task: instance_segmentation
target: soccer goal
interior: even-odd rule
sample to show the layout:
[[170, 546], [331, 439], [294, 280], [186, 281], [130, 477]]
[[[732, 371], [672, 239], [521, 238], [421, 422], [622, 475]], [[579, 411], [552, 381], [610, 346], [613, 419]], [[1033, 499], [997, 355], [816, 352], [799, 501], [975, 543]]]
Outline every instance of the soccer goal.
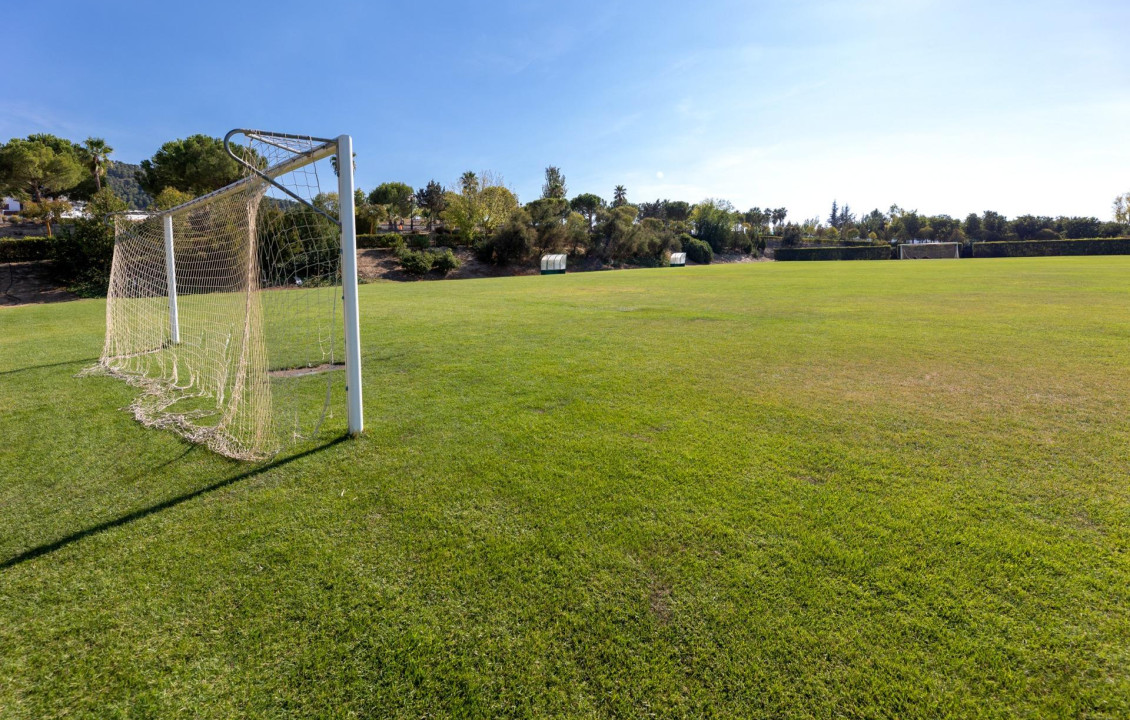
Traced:
[[344, 406], [351, 435], [363, 430], [357, 283], [352, 139], [347, 135], [331, 139], [240, 129], [229, 132], [223, 144], [244, 170], [244, 178], [212, 193], [137, 221], [118, 220], [108, 296], [106, 340], [99, 368], [142, 389], [131, 407], [137, 419], [147, 426], [171, 429], [226, 456], [260, 460], [314, 434], [335, 408]]
[[960, 259], [960, 242], [934, 242], [934, 243], [900, 244], [898, 248], [899, 252], [899, 259]]

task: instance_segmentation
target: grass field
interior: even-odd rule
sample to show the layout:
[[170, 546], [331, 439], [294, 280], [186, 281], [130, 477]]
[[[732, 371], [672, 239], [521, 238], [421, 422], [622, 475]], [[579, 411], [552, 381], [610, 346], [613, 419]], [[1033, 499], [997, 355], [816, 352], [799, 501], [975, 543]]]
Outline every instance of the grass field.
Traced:
[[139, 425], [124, 411], [135, 390], [108, 377], [73, 377], [100, 353], [105, 305], [97, 300], [0, 310], [0, 717], [569, 717], [1126, 718], [1130, 708], [1130, 257], [917, 262], [769, 263], [451, 282], [365, 285], [361, 289], [367, 434], [343, 442], [344, 410], [328, 421], [320, 439], [266, 465], [236, 464]]

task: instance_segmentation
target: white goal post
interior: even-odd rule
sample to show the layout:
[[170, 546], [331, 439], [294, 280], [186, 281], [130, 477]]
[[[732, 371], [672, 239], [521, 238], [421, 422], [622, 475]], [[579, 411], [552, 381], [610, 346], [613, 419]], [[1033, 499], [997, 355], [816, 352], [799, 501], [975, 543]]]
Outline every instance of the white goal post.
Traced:
[[237, 128], [224, 137], [224, 146], [242, 169], [245, 177], [209, 194], [133, 222], [117, 222], [107, 306], [107, 333], [99, 369], [143, 389], [131, 407], [138, 420], [149, 426], [170, 428], [225, 455], [243, 459], [262, 459], [315, 434], [332, 411], [334, 397], [344, 395], [348, 432], [357, 436], [364, 428], [362, 395], [352, 140], [347, 134], [331, 139]]
[[899, 259], [959, 259], [961, 243], [955, 242], [931, 242], [929, 243], [912, 243], [898, 244]]

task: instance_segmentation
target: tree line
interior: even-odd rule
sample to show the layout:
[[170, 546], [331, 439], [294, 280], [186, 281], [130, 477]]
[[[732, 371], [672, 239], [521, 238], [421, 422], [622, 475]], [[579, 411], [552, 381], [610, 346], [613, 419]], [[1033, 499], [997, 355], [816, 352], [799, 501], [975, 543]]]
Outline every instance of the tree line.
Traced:
[[[417, 189], [405, 182], [385, 182], [367, 192], [357, 189], [355, 200], [357, 229], [375, 234], [383, 227], [428, 232], [438, 244], [470, 246], [481, 260], [499, 264], [525, 262], [543, 253], [562, 252], [612, 263], [662, 264], [672, 251], [685, 251], [693, 262], [710, 262], [715, 253], [762, 254], [770, 241], [786, 246], [810, 243], [862, 244], [925, 241], [965, 242], [1123, 236], [1130, 233], [1130, 192], [1114, 201], [1114, 220], [1105, 222], [1093, 217], [1057, 217], [1026, 215], [1010, 219], [992, 210], [958, 219], [945, 215], [927, 215], [893, 205], [885, 212], [878, 209], [857, 216], [850, 206], [833, 201], [829, 217], [790, 222], [787, 208], [752, 208], [740, 212], [728, 200], [709, 198], [696, 203], [671, 199], [631, 202], [623, 185], [614, 186], [609, 200], [590, 192], [569, 196], [564, 172], [557, 166], [546, 167], [540, 197], [523, 204], [498, 173], [467, 171], [448, 187], [434, 179]], [[24, 217], [41, 221], [49, 237], [74, 199], [87, 201], [90, 223], [76, 222], [70, 235], [90, 239], [101, 229], [93, 250], [83, 252], [79, 242], [61, 243], [62, 264], [80, 271], [84, 263], [108, 267], [113, 241], [106, 242], [105, 214], [126, 209], [128, 204], [105, 180], [114, 166], [111, 147], [103, 139], [91, 137], [80, 143], [48, 134], [35, 134], [0, 145], [0, 192], [25, 201]], [[222, 140], [202, 134], [167, 142], [133, 171], [138, 190], [129, 198], [134, 204], [144, 196], [152, 209], [167, 209], [241, 179], [243, 170], [225, 151]], [[418, 241], [413, 252], [399, 245], [410, 266], [420, 267], [426, 246]], [[320, 201], [336, 205], [336, 195], [327, 192]], [[122, 187], [121, 172], [115, 172], [115, 185]]]
[[696, 262], [709, 262], [714, 253], [764, 251], [766, 238], [785, 223], [787, 209], [752, 209], [747, 213], [737, 213], [727, 201], [710, 199], [695, 204], [666, 198], [632, 204], [623, 185], [614, 186], [610, 201], [594, 193], [582, 193], [569, 198], [564, 174], [558, 166], [547, 167], [540, 197], [523, 205], [498, 173], [466, 171], [449, 189], [434, 179], [418, 190], [403, 182], [385, 182], [367, 193], [358, 190], [356, 200], [358, 228], [376, 234], [383, 225], [400, 230], [406, 221], [408, 231], [415, 230], [415, 218], [420, 217], [424, 229], [452, 237], [452, 242], [472, 247], [481, 260], [501, 264], [524, 261], [547, 253], [564, 252], [610, 262], [663, 263], [671, 251], [686, 250]]
[[825, 240], [867, 240], [886, 243], [927, 241], [940, 242], [982, 242], [1072, 239], [1125, 236], [1130, 230], [1130, 215], [1127, 210], [1130, 200], [1130, 192], [1114, 199], [1114, 220], [1105, 222], [1093, 217], [1042, 216], [1024, 215], [1009, 219], [1000, 213], [990, 210], [980, 214], [970, 213], [962, 220], [945, 214], [926, 215], [894, 205], [886, 212], [876, 209], [857, 218], [848, 204], [841, 207], [834, 201], [826, 223], [815, 217], [802, 223], [802, 236]]

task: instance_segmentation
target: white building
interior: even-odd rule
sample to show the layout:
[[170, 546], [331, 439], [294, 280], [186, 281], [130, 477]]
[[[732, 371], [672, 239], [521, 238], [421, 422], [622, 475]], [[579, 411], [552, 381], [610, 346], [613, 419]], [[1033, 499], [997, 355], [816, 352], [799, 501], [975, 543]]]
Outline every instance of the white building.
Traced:
[[8, 197], [4, 197], [0, 203], [0, 213], [7, 215], [18, 214], [22, 208], [21, 203], [16, 199]]

